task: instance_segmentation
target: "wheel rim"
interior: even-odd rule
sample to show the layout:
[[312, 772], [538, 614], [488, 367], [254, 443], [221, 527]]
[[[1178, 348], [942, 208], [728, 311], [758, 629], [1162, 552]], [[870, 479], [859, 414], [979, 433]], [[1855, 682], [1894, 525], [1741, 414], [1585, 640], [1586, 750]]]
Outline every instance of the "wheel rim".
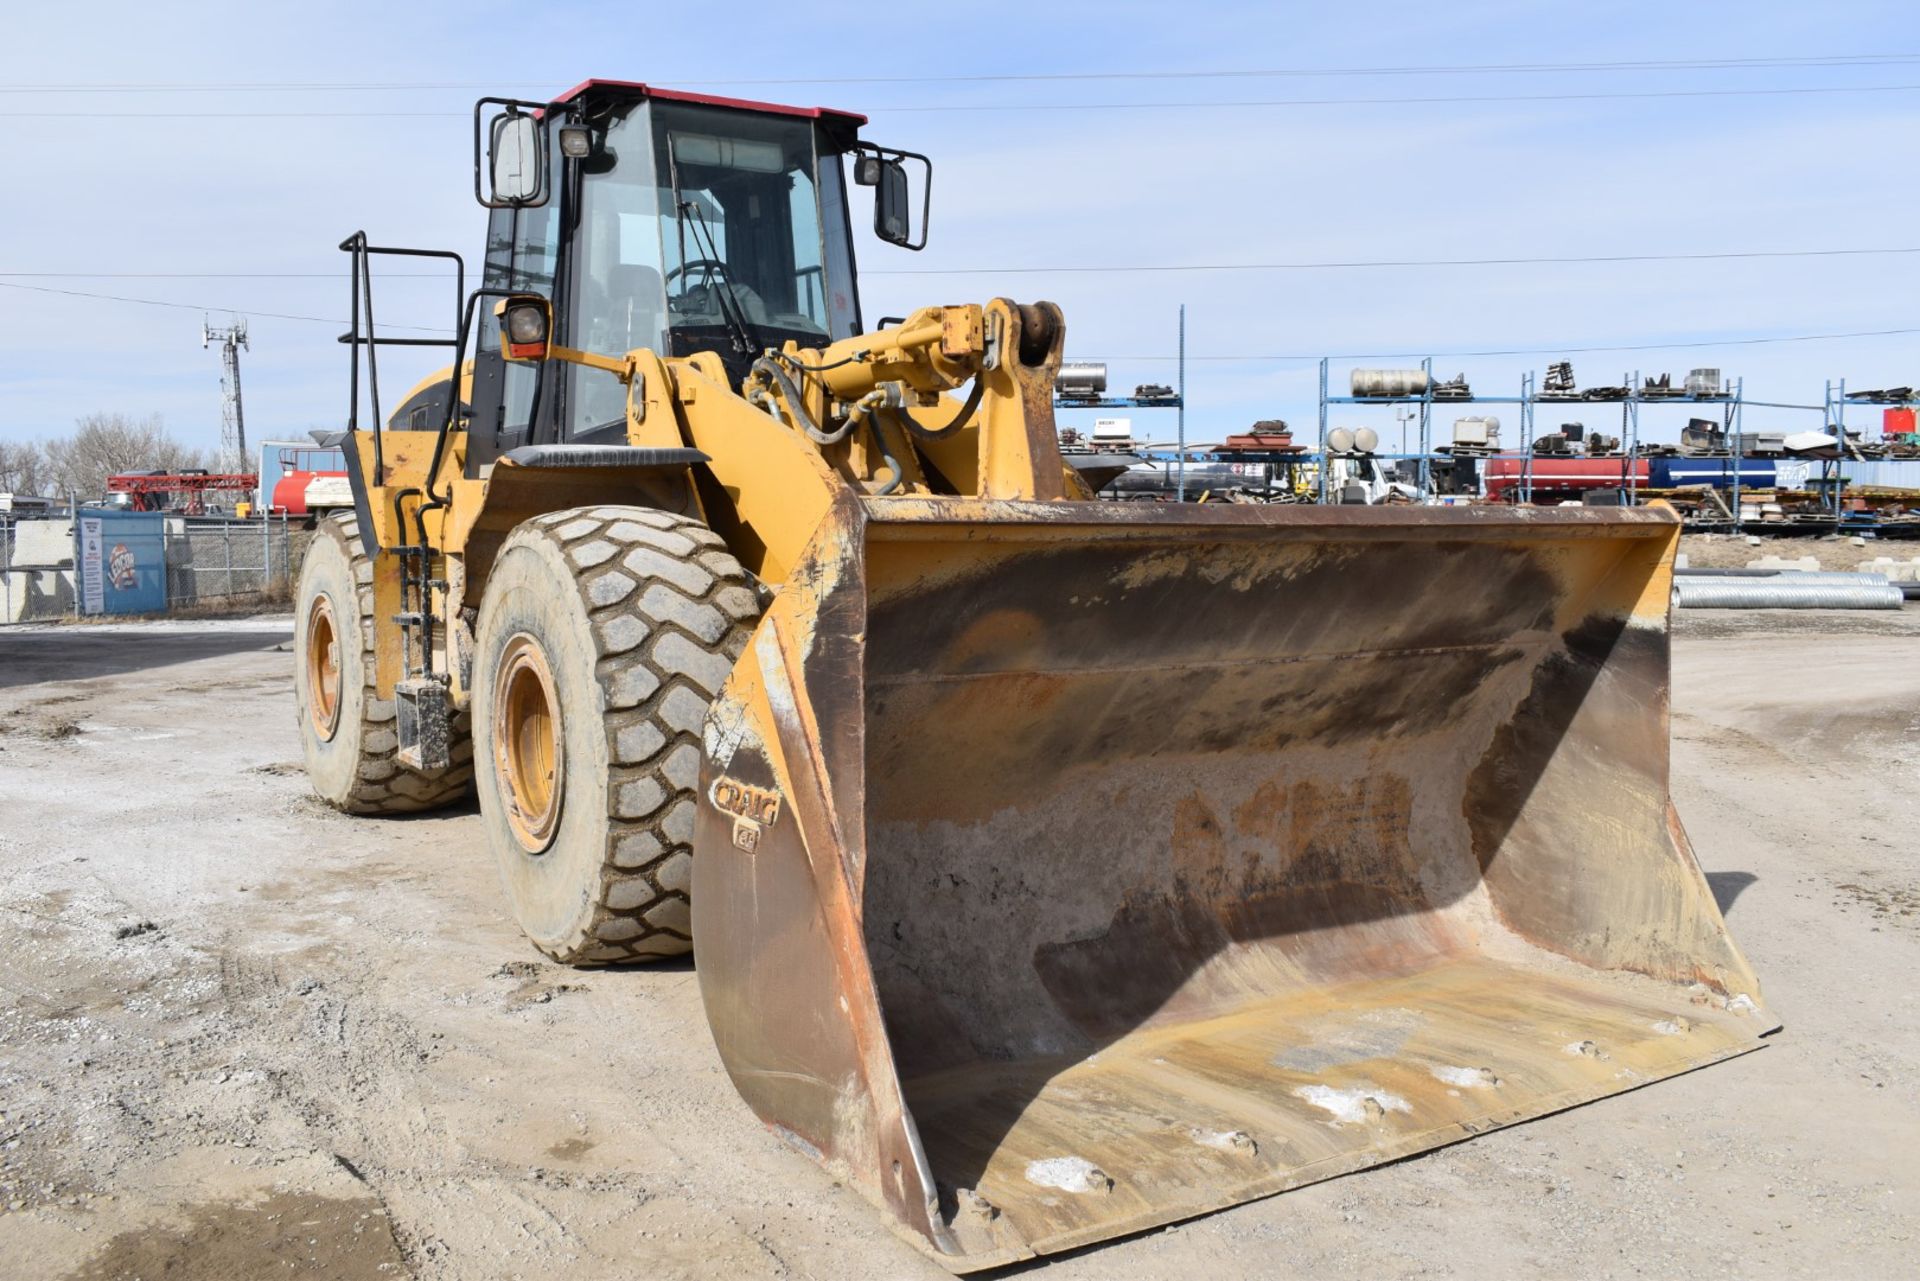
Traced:
[[550, 668], [537, 641], [524, 633], [511, 638], [503, 652], [494, 684], [491, 741], [508, 823], [520, 845], [530, 854], [543, 853], [552, 841], [561, 806], [563, 763], [560, 716]]
[[337, 730], [342, 702], [342, 672], [339, 640], [329, 596], [321, 594], [315, 596], [309, 608], [306, 623], [305, 661], [308, 695], [308, 715], [314, 729], [322, 741], [330, 741]]

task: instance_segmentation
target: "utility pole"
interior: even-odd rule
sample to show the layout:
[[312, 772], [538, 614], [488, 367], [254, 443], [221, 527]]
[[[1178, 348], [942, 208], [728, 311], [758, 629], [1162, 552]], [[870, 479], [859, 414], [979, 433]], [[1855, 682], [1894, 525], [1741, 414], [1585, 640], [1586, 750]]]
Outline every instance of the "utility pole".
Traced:
[[1177, 382], [1177, 397], [1178, 476], [1176, 500], [1184, 503], [1186, 495], [1186, 469], [1187, 463], [1185, 421], [1185, 303], [1179, 306]]
[[220, 343], [222, 359], [222, 418], [221, 469], [230, 474], [242, 474], [248, 470], [248, 458], [243, 414], [239, 360], [239, 351], [248, 347], [248, 333], [245, 318], [235, 317], [230, 327], [214, 328], [203, 319], [203, 349], [216, 342]]

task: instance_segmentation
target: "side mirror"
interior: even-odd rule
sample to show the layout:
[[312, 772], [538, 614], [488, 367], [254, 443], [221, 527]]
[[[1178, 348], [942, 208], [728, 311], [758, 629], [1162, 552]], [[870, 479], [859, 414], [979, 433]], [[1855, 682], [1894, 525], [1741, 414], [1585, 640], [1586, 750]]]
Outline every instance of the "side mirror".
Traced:
[[533, 116], [523, 114], [502, 114], [493, 122], [490, 162], [494, 200], [504, 204], [519, 205], [535, 203], [543, 196], [544, 169], [540, 130]]
[[[548, 105], [488, 97], [476, 103], [474, 119], [474, 178], [476, 199], [487, 208], [544, 206], [549, 196], [549, 168], [546, 122], [536, 112], [547, 110]], [[489, 118], [488, 109], [502, 108]]]
[[[930, 206], [931, 163], [924, 155], [856, 144], [855, 180], [858, 185], [875, 187], [874, 233], [882, 241], [916, 251], [925, 247]], [[919, 190], [917, 199], [907, 161], [917, 161], [919, 165]]]

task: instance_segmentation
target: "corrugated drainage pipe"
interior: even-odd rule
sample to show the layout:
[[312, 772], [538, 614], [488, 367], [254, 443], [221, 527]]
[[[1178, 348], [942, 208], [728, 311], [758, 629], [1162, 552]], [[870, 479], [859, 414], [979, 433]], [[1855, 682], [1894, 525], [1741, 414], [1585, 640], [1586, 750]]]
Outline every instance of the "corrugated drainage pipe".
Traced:
[[1674, 604], [1680, 608], [1756, 609], [1761, 608], [1822, 609], [1900, 609], [1905, 599], [1900, 587], [1876, 574], [1785, 574], [1770, 578], [1686, 576], [1674, 579]]

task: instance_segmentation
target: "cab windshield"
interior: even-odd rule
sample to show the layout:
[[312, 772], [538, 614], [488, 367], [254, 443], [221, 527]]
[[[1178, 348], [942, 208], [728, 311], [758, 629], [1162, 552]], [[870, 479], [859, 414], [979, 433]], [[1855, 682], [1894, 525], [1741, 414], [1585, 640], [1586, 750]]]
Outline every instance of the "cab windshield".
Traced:
[[[570, 341], [578, 347], [615, 356], [640, 347], [675, 356], [715, 351], [740, 372], [759, 351], [792, 340], [814, 347], [854, 333], [858, 325], [838, 156], [817, 156], [815, 128], [804, 119], [656, 101], [637, 105], [608, 117], [592, 158], [584, 163], [578, 206], [577, 260], [571, 265]], [[624, 391], [611, 375], [573, 365], [569, 372], [568, 419], [574, 436], [624, 417]]]

